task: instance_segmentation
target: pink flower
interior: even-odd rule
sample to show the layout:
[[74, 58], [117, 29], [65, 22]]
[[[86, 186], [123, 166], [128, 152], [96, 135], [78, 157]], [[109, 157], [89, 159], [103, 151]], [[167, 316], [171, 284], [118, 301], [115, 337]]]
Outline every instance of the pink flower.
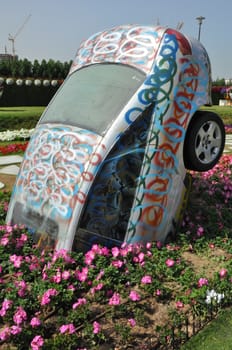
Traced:
[[2, 317], [6, 315], [7, 310], [12, 306], [13, 302], [11, 300], [5, 299], [4, 299], [2, 303], [2, 308], [0, 310], [0, 316], [2, 316]]
[[18, 325], [20, 324], [27, 319], [27, 315], [24, 309], [20, 306], [21, 307], [18, 307], [16, 312], [13, 317], [14, 322]]
[[71, 258], [68, 251], [64, 249], [59, 249], [61, 250], [56, 251], [53, 256], [52, 258], [52, 262], [56, 262], [57, 260], [61, 258], [67, 263], [73, 263], [75, 262], [73, 258]]
[[114, 267], [119, 268], [121, 268], [123, 264], [124, 263], [120, 260], [114, 260], [116, 261], [112, 261], [111, 263]]
[[94, 321], [93, 326], [93, 332], [94, 334], [98, 334], [100, 332], [101, 328], [100, 324], [98, 322]]
[[119, 305], [121, 301], [120, 298], [120, 294], [115, 292], [114, 294], [113, 292], [113, 294], [109, 301], [109, 305]]
[[88, 274], [88, 269], [87, 267], [83, 267], [81, 271], [77, 270], [79, 271], [76, 271], [76, 276], [80, 282], [85, 282], [87, 278]]
[[21, 237], [17, 239], [17, 243], [16, 247], [19, 248], [23, 246], [24, 244], [28, 239], [28, 238], [26, 234], [21, 234]]
[[[5, 230], [7, 233], [11, 233], [13, 230], [13, 226], [9, 225], [7, 225], [5, 226]], [[16, 226], [16, 228], [17, 228], [17, 227]]]
[[75, 327], [72, 323], [70, 324], [62, 325], [60, 328], [60, 332], [61, 334], [68, 333], [66, 334], [71, 334], [75, 333]]
[[53, 288], [49, 289], [43, 294], [41, 301], [41, 305], [45, 305], [50, 303], [51, 299], [49, 298], [52, 296], [56, 296], [58, 293], [56, 289], [51, 289]]
[[68, 285], [67, 289], [71, 291], [75, 291], [76, 289], [74, 285], [70, 284], [71, 285]]
[[29, 266], [30, 271], [33, 271], [39, 268], [39, 264], [37, 263], [31, 263]]
[[35, 317], [33, 317], [30, 322], [30, 325], [34, 328], [40, 326], [41, 322], [40, 322], [39, 318]]
[[20, 297], [24, 297], [26, 293], [27, 289], [27, 285], [25, 281], [23, 280], [19, 281], [20, 282], [16, 281], [15, 284], [18, 289], [18, 294]]
[[91, 250], [89, 251], [85, 254], [85, 264], [87, 265], [91, 265], [93, 261], [95, 258], [95, 252]]
[[203, 236], [204, 232], [204, 228], [200, 226], [197, 230], [197, 236], [199, 237]]
[[131, 254], [133, 250], [133, 246], [132, 244], [128, 244], [124, 242], [121, 246], [121, 248], [119, 252], [120, 255], [124, 257], [126, 257], [130, 252]]
[[101, 250], [101, 255], [104, 256], [109, 256], [109, 253], [110, 251], [108, 247], [102, 247]]
[[180, 309], [184, 307], [184, 303], [180, 301], [177, 301], [176, 304], [176, 308]]
[[173, 259], [168, 258], [165, 263], [167, 267], [171, 267], [174, 266], [175, 262]]
[[68, 280], [70, 277], [70, 272], [66, 270], [62, 272], [62, 276], [63, 280]]
[[200, 278], [198, 281], [198, 287], [200, 288], [205, 285], [208, 285], [208, 280], [205, 278]]
[[163, 243], [159, 241], [156, 242], [156, 246], [159, 250], [160, 249], [163, 247]]
[[140, 300], [140, 296], [136, 291], [132, 290], [129, 295], [129, 298], [133, 301], [139, 301]]
[[11, 331], [9, 327], [6, 327], [0, 330], [0, 340], [5, 341], [8, 339], [9, 339], [11, 332]]
[[34, 337], [31, 343], [32, 350], [38, 350], [42, 347], [44, 343], [44, 339], [39, 335], [38, 335]]
[[73, 304], [72, 308], [75, 309], [82, 305], [85, 305], [87, 302], [85, 298], [78, 298], [77, 302]]
[[52, 281], [58, 284], [61, 283], [62, 279], [62, 273], [59, 271], [57, 271], [56, 276], [55, 274], [52, 278]]
[[150, 275], [146, 275], [142, 277], [141, 282], [141, 283], [146, 284], [151, 284], [152, 282], [152, 277]]
[[144, 260], [145, 254], [142, 252], [140, 252], [138, 256], [139, 261], [141, 264]]
[[111, 250], [112, 256], [115, 258], [119, 256], [120, 254], [120, 249], [117, 247], [113, 247]]
[[221, 279], [226, 277], [228, 271], [226, 270], [228, 269], [222, 268], [219, 273]]
[[12, 327], [11, 325], [11, 334], [16, 335], [21, 333], [22, 332], [22, 328], [17, 325], [13, 325]]
[[158, 288], [156, 291], [156, 295], [159, 296], [162, 294], [160, 290]]
[[22, 256], [18, 256], [15, 254], [10, 256], [10, 260], [14, 265], [14, 267], [19, 268], [20, 268], [23, 260], [23, 257]]
[[215, 247], [214, 243], [209, 243], [209, 247], [210, 249], [214, 249]]
[[128, 318], [128, 323], [129, 323], [131, 327], [133, 327], [137, 324], [136, 323], [135, 319], [131, 319], [133, 318], [129, 319]]
[[9, 242], [9, 239], [6, 235], [5, 237], [3, 236], [0, 241], [0, 245], [5, 246], [7, 246]]

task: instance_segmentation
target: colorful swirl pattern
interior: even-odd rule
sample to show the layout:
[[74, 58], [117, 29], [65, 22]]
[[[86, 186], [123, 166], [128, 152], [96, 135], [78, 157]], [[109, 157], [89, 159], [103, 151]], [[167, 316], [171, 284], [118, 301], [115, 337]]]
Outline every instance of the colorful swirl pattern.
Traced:
[[[172, 208], [170, 208], [169, 201], [169, 195], [172, 186], [173, 178], [178, 171], [179, 166], [183, 159], [182, 152], [180, 152], [180, 145], [184, 141], [186, 130], [190, 117], [196, 110], [199, 107], [195, 101], [201, 99], [202, 95], [201, 91], [207, 91], [208, 79], [208, 67], [200, 62], [192, 61], [191, 50], [184, 37], [176, 36], [174, 31], [165, 34], [162, 46], [155, 64], [150, 75], [145, 83], [146, 87], [138, 96], [139, 100], [145, 105], [149, 104], [152, 101], [156, 101], [153, 117], [152, 127], [149, 134], [148, 146], [139, 180], [136, 196], [128, 228], [127, 236], [127, 240], [131, 242], [157, 239], [162, 231]], [[181, 51], [184, 50], [185, 57]], [[204, 74], [201, 75], [203, 69]]]
[[154, 61], [164, 29], [160, 29], [158, 30], [152, 27], [147, 27], [127, 25], [128, 26], [122, 26], [116, 27], [109, 31], [98, 33], [90, 37], [87, 41], [83, 42], [79, 49], [72, 65], [71, 72], [83, 66], [96, 63], [109, 62], [128, 64], [142, 70], [147, 73], [150, 71]]
[[93, 174], [88, 172], [85, 165], [90, 162], [96, 165], [101, 163], [102, 156], [94, 152], [95, 148], [99, 141], [99, 136], [91, 132], [73, 127], [56, 126], [51, 127], [40, 125], [35, 131], [27, 149], [19, 176], [17, 180], [16, 189], [23, 202], [25, 201], [41, 214], [49, 217], [55, 220], [60, 219], [66, 221], [72, 217], [73, 210], [77, 202], [83, 204], [87, 195], [80, 189], [84, 182], [91, 182], [93, 178]]

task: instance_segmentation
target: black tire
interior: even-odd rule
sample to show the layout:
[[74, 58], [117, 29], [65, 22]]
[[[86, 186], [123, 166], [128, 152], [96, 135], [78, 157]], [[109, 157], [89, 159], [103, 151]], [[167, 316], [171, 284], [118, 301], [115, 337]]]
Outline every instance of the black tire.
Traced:
[[190, 122], [187, 130], [184, 145], [184, 164], [187, 169], [202, 172], [207, 171], [213, 168], [219, 160], [223, 152], [225, 143], [225, 130], [224, 125], [220, 117], [216, 114], [212, 112], [208, 112], [198, 111]]

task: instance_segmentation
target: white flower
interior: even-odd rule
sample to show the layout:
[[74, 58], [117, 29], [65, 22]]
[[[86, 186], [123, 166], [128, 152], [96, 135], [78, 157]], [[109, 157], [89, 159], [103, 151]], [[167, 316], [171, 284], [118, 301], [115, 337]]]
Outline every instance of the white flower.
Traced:
[[218, 294], [217, 302], [220, 303], [222, 302], [220, 301], [224, 298], [224, 294], [222, 293], [223, 294]]
[[8, 130], [6, 131], [0, 132], [0, 141], [12, 141], [16, 139], [23, 139], [21, 140], [29, 139], [31, 136], [34, 130], [35, 129], [23, 129], [23, 128], [20, 130], [16, 130], [12, 131]]
[[218, 303], [218, 304], [221, 303], [222, 299], [224, 298], [224, 294], [222, 293], [223, 294], [218, 293], [214, 290], [207, 290], [206, 294], [206, 298], [205, 302], [208, 304], [210, 304], [214, 301]]

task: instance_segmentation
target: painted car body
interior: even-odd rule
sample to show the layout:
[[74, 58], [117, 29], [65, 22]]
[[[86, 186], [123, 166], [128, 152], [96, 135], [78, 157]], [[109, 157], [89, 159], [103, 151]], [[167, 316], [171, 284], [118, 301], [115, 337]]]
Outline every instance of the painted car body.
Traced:
[[15, 224], [25, 224], [30, 230], [41, 247], [47, 246], [68, 249], [78, 249], [99, 241], [105, 244], [119, 244], [125, 241], [129, 243], [159, 240], [164, 241], [168, 234], [175, 229], [188, 188], [186, 184], [186, 171], [183, 159], [183, 145], [187, 128], [192, 117], [200, 106], [211, 103], [210, 90], [211, 86], [210, 63], [206, 51], [199, 41], [189, 39], [176, 30], [164, 27], [125, 25], [95, 34], [81, 44], [66, 80], [43, 114], [32, 136], [17, 178], [7, 214], [7, 222]]

